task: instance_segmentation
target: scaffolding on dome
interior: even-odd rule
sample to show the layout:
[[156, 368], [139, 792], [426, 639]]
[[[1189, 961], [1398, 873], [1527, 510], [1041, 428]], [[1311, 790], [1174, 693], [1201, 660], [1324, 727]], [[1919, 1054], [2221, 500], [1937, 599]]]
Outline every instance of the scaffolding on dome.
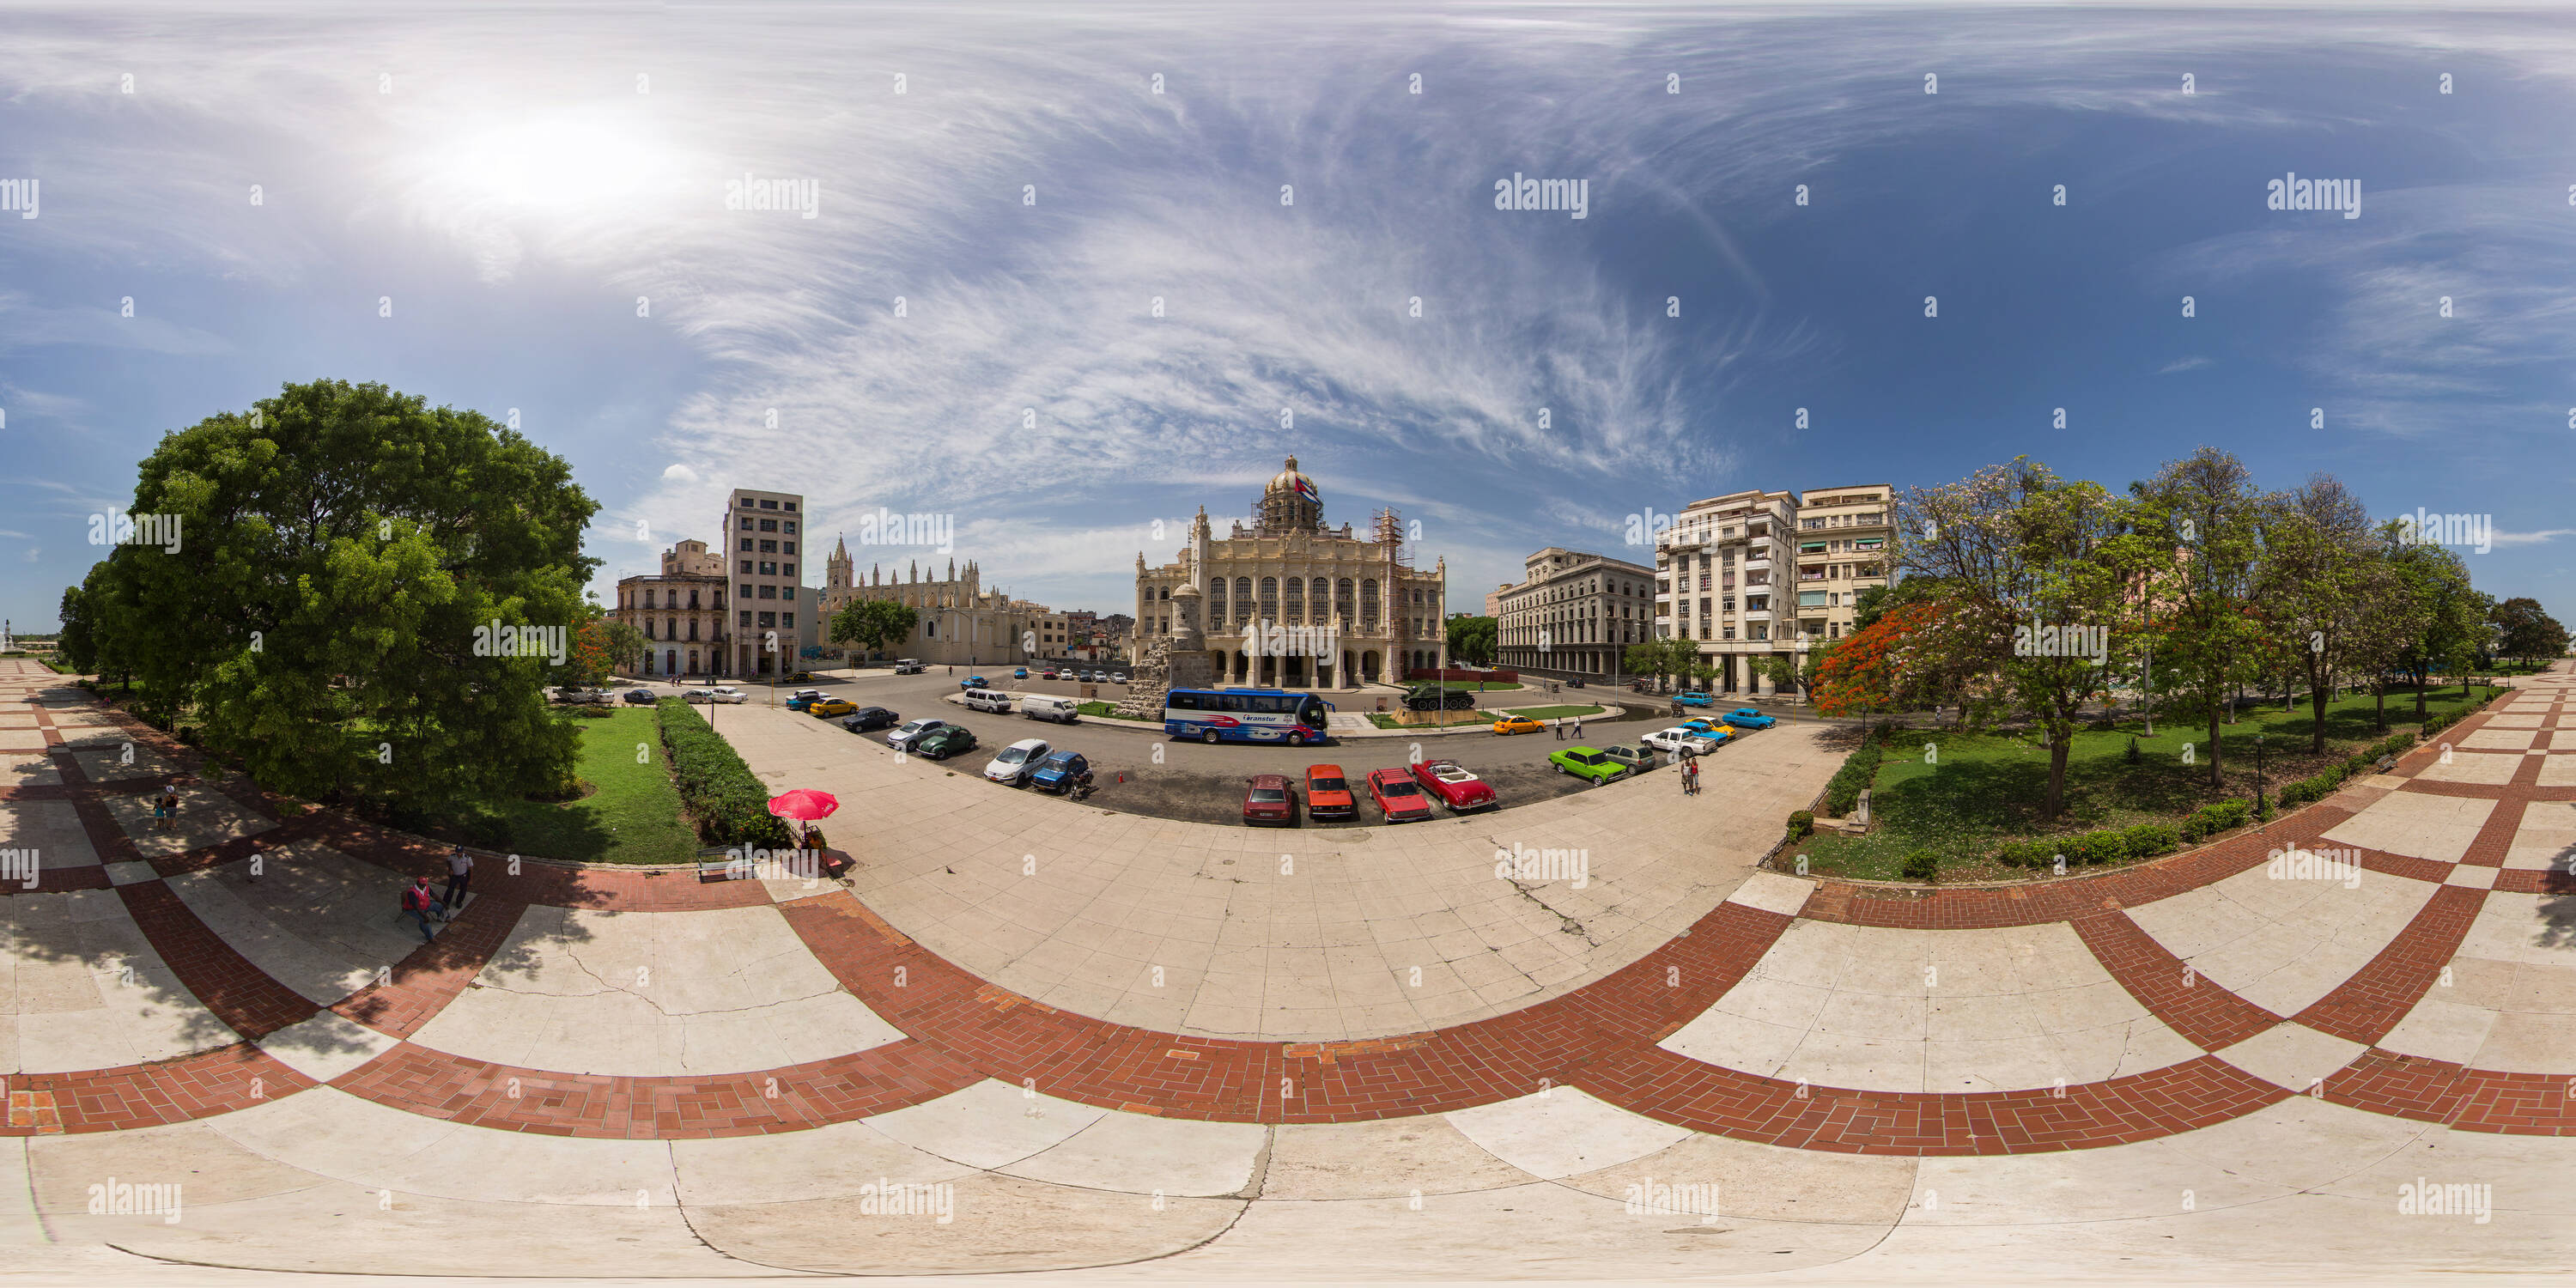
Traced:
[[1388, 558], [1397, 565], [1410, 567], [1410, 556], [1406, 552], [1401, 519], [1397, 511], [1391, 506], [1378, 511], [1372, 521], [1373, 541], [1388, 548]]

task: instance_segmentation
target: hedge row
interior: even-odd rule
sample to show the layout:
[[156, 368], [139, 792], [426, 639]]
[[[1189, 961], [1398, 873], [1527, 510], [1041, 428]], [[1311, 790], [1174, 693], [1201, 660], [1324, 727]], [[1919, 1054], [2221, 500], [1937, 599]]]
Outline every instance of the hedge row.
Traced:
[[767, 811], [768, 791], [733, 749], [689, 704], [677, 697], [664, 697], [656, 703], [659, 726], [677, 788], [684, 803], [697, 818], [702, 840], [711, 845], [747, 844], [767, 848], [790, 848], [795, 840], [785, 822]]
[[[2173, 851], [2182, 839], [2176, 826], [2151, 821], [2126, 828], [2100, 830], [2047, 840], [2026, 840], [2007, 843], [1994, 857], [1999, 864], [2009, 867], [2053, 868], [2061, 854], [2069, 867], [2110, 863], [2135, 858], [2150, 858]], [[2243, 804], [2231, 802], [2241, 813]]]
[[2372, 771], [2381, 756], [2400, 754], [2414, 745], [2417, 736], [2411, 732], [2400, 732], [2353, 753], [2342, 764], [2331, 767], [2317, 775], [2285, 785], [2279, 792], [2279, 802], [2285, 809], [2324, 798], [2349, 778]]
[[1860, 793], [1870, 787], [1882, 757], [1880, 745], [1874, 741], [1865, 741], [1862, 746], [1849, 755], [1841, 767], [1826, 785], [1824, 805], [1826, 814], [1837, 817], [1849, 816], [1856, 807]]

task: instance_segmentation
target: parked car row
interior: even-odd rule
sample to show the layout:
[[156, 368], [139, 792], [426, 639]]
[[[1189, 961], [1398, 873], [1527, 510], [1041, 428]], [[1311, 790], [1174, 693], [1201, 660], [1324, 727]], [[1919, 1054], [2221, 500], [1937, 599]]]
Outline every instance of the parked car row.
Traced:
[[[1453, 760], [1426, 760], [1406, 767], [1372, 770], [1363, 779], [1362, 789], [1388, 824], [1433, 818], [1435, 800], [1457, 814], [1499, 806], [1492, 786]], [[1319, 820], [1355, 817], [1358, 811], [1355, 796], [1340, 765], [1317, 764], [1308, 766], [1303, 775], [1306, 815]], [[1297, 825], [1297, 790], [1286, 775], [1266, 774], [1249, 777], [1242, 815], [1247, 824]]]
[[[1129, 684], [1128, 673], [1121, 671], [1080, 670], [1068, 668], [1048, 668], [1040, 671], [1040, 678], [1051, 680], [1064, 680], [1077, 682]], [[1019, 672], [1017, 678], [1027, 678], [1028, 673], [1024, 670]]]

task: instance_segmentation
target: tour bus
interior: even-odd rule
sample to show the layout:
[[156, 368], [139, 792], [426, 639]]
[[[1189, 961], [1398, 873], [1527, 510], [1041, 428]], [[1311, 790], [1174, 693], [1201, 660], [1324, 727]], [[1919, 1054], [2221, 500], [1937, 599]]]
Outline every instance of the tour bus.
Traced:
[[1194, 738], [1211, 744], [1223, 741], [1250, 742], [1282, 742], [1293, 747], [1325, 739], [1330, 704], [1310, 694], [1274, 689], [1232, 687], [1221, 689], [1172, 689], [1165, 698], [1165, 720], [1167, 737]]

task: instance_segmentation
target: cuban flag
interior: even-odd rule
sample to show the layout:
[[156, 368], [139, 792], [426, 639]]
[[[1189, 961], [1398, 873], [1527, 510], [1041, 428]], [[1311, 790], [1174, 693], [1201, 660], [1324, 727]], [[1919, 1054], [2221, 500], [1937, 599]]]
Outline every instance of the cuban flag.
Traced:
[[1317, 489], [1311, 479], [1301, 474], [1297, 479], [1294, 490], [1300, 497], [1320, 504], [1320, 497]]

